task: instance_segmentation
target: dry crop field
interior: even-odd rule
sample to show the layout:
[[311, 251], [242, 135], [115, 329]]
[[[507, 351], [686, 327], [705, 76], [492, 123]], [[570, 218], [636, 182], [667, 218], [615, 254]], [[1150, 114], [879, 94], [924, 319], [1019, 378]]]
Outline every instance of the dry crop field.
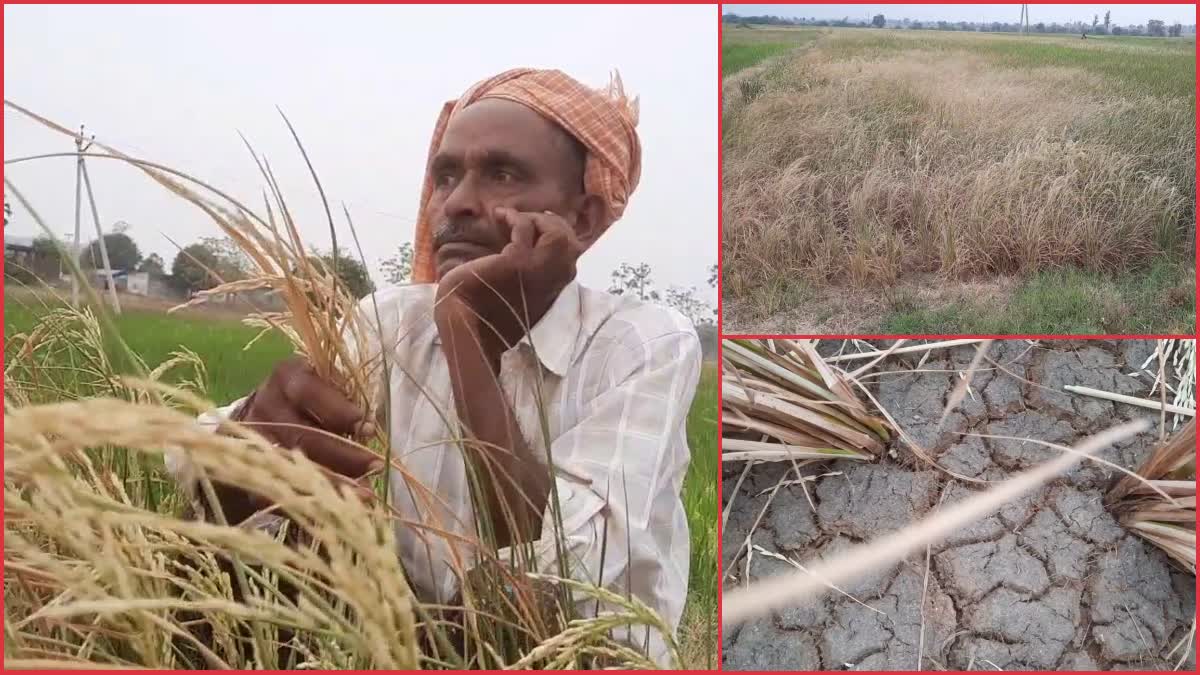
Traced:
[[[173, 384], [192, 383], [196, 392], [218, 402], [230, 401], [255, 387], [290, 350], [286, 339], [270, 333], [245, 350], [258, 331], [235, 320], [202, 315], [169, 316], [159, 311], [127, 309], [115, 322], [122, 340], [151, 367], [171, 360], [174, 353], [187, 349], [197, 360], [179, 362], [162, 377]], [[119, 349], [98, 349], [78, 337], [100, 337], [101, 328], [76, 315], [61, 315], [57, 324], [46, 321], [57, 306], [44, 304], [49, 294], [6, 291], [5, 323], [6, 385], [11, 400], [24, 392], [44, 404], [69, 401], [78, 397], [123, 395], [122, 387], [92, 386], [134, 371], [122, 361]], [[704, 371], [688, 423], [693, 459], [684, 488], [693, 548], [691, 589], [680, 634], [681, 657], [688, 668], [711, 668], [716, 658], [716, 433], [717, 382], [714, 367]], [[119, 476], [130, 507], [177, 517], [183, 504], [177, 489], [157, 457], [137, 457], [103, 448], [93, 458], [102, 472], [111, 471], [114, 479]], [[116, 639], [113, 644], [97, 646], [89, 660], [96, 662], [146, 662]], [[37, 629], [21, 633], [12, 653], [22, 659], [40, 653], [51, 659], [66, 659], [54, 649], [39, 653], [31, 639]], [[32, 598], [13, 592], [6, 619], [21, 622], [45, 608], [24, 604]], [[116, 611], [102, 624], [107, 630], [131, 620], [131, 612]], [[184, 664], [179, 655], [161, 654], [161, 664]], [[5, 581], [20, 584], [26, 580], [18, 569]], [[65, 628], [60, 647], [72, 642], [73, 632]], [[167, 606], [155, 614], [169, 618], [178, 611]], [[24, 339], [40, 329], [44, 333], [38, 341]], [[55, 339], [75, 342], [73, 347], [51, 344]], [[63, 593], [60, 600], [70, 607], [72, 593]], [[40, 355], [21, 353], [25, 346], [36, 348]], [[57, 551], [47, 541], [46, 553]], [[33, 364], [44, 366], [39, 374]], [[55, 374], [46, 367], [62, 369]], [[46, 359], [48, 350], [57, 353]]]
[[[730, 670], [1194, 670], [1195, 608], [1194, 423], [1189, 415], [1166, 414], [1069, 390], [1077, 386], [1194, 409], [1194, 344], [1189, 341], [1122, 340], [1038, 341], [1010, 339], [924, 349], [935, 342], [907, 341], [880, 359], [892, 341], [820, 341], [812, 353], [799, 341], [726, 341], [730, 364], [723, 387], [757, 392], [758, 402], [724, 394], [723, 583], [726, 613], [735, 594], [788, 574], [819, 579], [810, 594], [725, 627], [722, 665]], [[889, 538], [912, 539], [918, 527], [998, 489], [1005, 481], [1067, 457], [1066, 448], [1123, 422], [1138, 419], [1148, 427], [1098, 450], [1092, 459], [1068, 458], [1069, 468], [951, 529], [868, 572], [832, 579], [838, 568], [875, 555]], [[838, 405], [854, 422], [817, 403], [843, 397], [833, 380], [851, 383], [850, 405]], [[806, 363], [819, 362], [835, 376], [809, 377]], [[785, 401], [817, 413], [806, 424]], [[1157, 489], [1170, 493], [1182, 509], [1167, 508]], [[805, 385], [767, 362], [802, 376]]]
[[[196, 423], [196, 415], [251, 390], [284, 354], [295, 354], [373, 415], [372, 384], [391, 360], [366, 346], [372, 319], [300, 236], [297, 220], [266, 163], [254, 154], [268, 189], [261, 214], [193, 176], [97, 143], [103, 154], [137, 167], [152, 181], [203, 211], [254, 263], [249, 276], [200, 292], [189, 304], [228, 292], [270, 288], [285, 302], [284, 312], [255, 311], [236, 323], [206, 314], [173, 316], [141, 308], [114, 317], [85, 282], [86, 307], [75, 309], [46, 289], [5, 296], [5, 667], [21, 669], [51, 667], [300, 669], [655, 668], [644, 647], [652, 630], [664, 635], [669, 666], [711, 669], [716, 657], [716, 371], [705, 370], [687, 423], [692, 460], [683, 488], [693, 552], [688, 603], [678, 632], [634, 596], [575, 579], [556, 500], [551, 528], [553, 570], [546, 570], [532, 544], [513, 547], [503, 556], [489, 532], [456, 537], [435, 517], [398, 528], [388, 483], [394, 472], [369, 473], [356, 480], [333, 475], [298, 451], [282, 451], [246, 425], [229, 422], [219, 434]], [[415, 596], [397, 552], [397, 530], [435, 546], [452, 537], [470, 553], [450, 559], [461, 584], [451, 607]], [[227, 522], [214, 492], [220, 483], [240, 486], [287, 515], [280, 531]], [[400, 448], [392, 448], [386, 423], [359, 446], [408, 477]], [[165, 470], [165, 453], [185, 457], [195, 492], [182, 488]], [[5, 189], [44, 232], [54, 232], [8, 176]], [[314, 168], [308, 164], [333, 238], [338, 228]], [[8, 102], [8, 106], [69, 137], [71, 131]], [[416, 499], [440, 499], [416, 480], [408, 480]], [[347, 213], [344, 226], [361, 262], [357, 234]], [[200, 502], [215, 504], [209, 518], [192, 518]], [[580, 603], [594, 603], [593, 617], [581, 617]], [[445, 415], [444, 402], [433, 401], [433, 413]], [[292, 131], [301, 157], [308, 159], [298, 135]], [[623, 627], [633, 632], [631, 641], [615, 634]], [[450, 439], [470, 452], [472, 440]]]
[[1194, 327], [1195, 173], [1195, 40], [1175, 39], [1045, 36], [905, 30], [749, 28], [727, 25], [723, 28], [723, 293], [725, 330], [748, 333], [1190, 333]]

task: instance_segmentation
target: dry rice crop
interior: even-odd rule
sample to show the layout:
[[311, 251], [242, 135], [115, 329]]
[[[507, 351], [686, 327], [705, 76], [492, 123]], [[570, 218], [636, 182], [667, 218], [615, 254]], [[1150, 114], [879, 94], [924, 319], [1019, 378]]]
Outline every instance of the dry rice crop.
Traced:
[[1194, 61], [1192, 52], [1161, 41], [1125, 42], [1014, 36], [849, 30], [827, 32], [811, 47], [766, 63], [751, 80], [723, 93], [723, 288], [730, 298], [745, 298], [785, 278], [817, 286], [831, 284], [881, 288], [919, 273], [948, 280], [1035, 273], [1064, 267], [1106, 272], [1143, 269], [1156, 258], [1190, 259], [1194, 241], [1195, 141]]
[[[217, 435], [195, 423], [195, 415], [214, 406], [203, 398], [204, 362], [184, 350], [152, 368], [130, 349], [104, 311], [52, 310], [30, 331], [6, 340], [5, 397], [5, 666], [102, 665], [122, 667], [355, 668], [654, 667], [639, 648], [611, 638], [613, 628], [664, 632], [671, 663], [678, 667], [680, 650], [670, 629], [639, 601], [568, 579], [571, 562], [559, 554], [557, 576], [537, 575], [531, 547], [519, 546], [505, 563], [487, 541], [461, 541], [477, 560], [453, 560], [461, 585], [461, 603], [454, 608], [419, 602], [408, 589], [394, 542], [396, 513], [389, 506], [388, 471], [372, 485], [380, 496], [368, 497], [349, 479], [336, 478], [298, 452], [276, 448], [252, 430], [236, 424]], [[255, 156], [268, 186], [261, 216], [209, 185], [169, 168], [104, 147], [104, 156], [135, 165], [164, 187], [203, 210], [256, 264], [252, 279], [224, 283], [212, 292], [269, 286], [285, 297], [287, 312], [251, 316], [250, 325], [282, 333], [318, 372], [366, 405], [372, 382], [389, 366], [362, 347], [373, 317], [359, 316], [335, 272], [315, 265], [266, 161]], [[227, 523], [217, 507], [211, 523], [184, 517], [215, 502], [213, 481], [239, 485], [268, 499], [287, 518], [278, 530], [255, 528], [267, 511], [240, 525]], [[185, 493], [164, 484], [163, 453], [184, 457], [198, 487]], [[392, 456], [386, 427], [371, 446], [421, 494], [421, 487]], [[436, 523], [405, 523], [424, 539], [449, 535]], [[48, 234], [52, 232], [7, 176], [5, 186]], [[603, 610], [593, 619], [579, 619], [573, 607], [583, 599]], [[119, 376], [117, 359], [127, 359], [141, 378]], [[185, 388], [160, 383], [170, 370]], [[69, 130], [17, 108], [63, 134]], [[331, 235], [337, 236], [329, 206], [325, 206]], [[89, 289], [92, 307], [104, 307]]]

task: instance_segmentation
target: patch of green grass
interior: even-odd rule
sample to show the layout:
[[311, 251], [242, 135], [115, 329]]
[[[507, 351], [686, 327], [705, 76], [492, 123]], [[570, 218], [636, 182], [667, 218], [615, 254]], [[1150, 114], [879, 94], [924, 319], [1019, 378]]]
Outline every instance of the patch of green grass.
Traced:
[[726, 25], [723, 33], [722, 56], [722, 77], [726, 76], [754, 65], [766, 59], [814, 42], [821, 35], [822, 31], [811, 29], [744, 29]]
[[978, 54], [999, 65], [1019, 69], [1054, 67], [1076, 68], [1105, 76], [1114, 89], [1127, 94], [1194, 98], [1195, 68], [1194, 41], [1171, 39], [1130, 38], [1126, 40], [1115, 38], [1079, 40], [1078, 36], [1001, 34], [928, 31], [893, 33], [884, 33], [859, 29], [834, 29], [835, 39], [825, 41], [821, 48], [837, 60], [847, 60], [854, 57], [876, 58], [903, 51], [966, 52]]
[[741, 44], [723, 45], [722, 50], [722, 76], [726, 76], [754, 65], [770, 57], [785, 52], [794, 46], [787, 43], [757, 43], [755, 44]]
[[716, 669], [717, 592], [717, 534], [719, 453], [717, 435], [717, 423], [719, 388], [717, 370], [715, 364], [705, 364], [687, 422], [687, 431], [691, 460], [684, 484], [683, 497], [688, 520], [691, 548], [688, 600], [680, 630], [684, 653], [688, 655], [686, 665], [691, 668]]
[[1174, 97], [1194, 97], [1195, 79], [1195, 62], [1193, 53], [1179, 48], [1170, 40], [1149, 40], [1143, 45], [1127, 48], [1121, 43], [1105, 44], [1101, 48], [1082, 40], [1075, 40], [1079, 45], [1043, 41], [1031, 42], [1027, 39], [1018, 37], [1013, 39], [981, 41], [971, 47], [975, 50], [993, 57], [1000, 64], [1015, 68], [1070, 67], [1098, 73], [1127, 93]]
[[931, 310], [898, 303], [880, 325], [878, 332], [893, 334], [933, 334], [956, 333], [981, 334], [1193, 334], [1195, 329], [1194, 271], [1179, 264], [1159, 263], [1145, 271], [1112, 276], [1072, 269], [1042, 272], [1023, 282], [1005, 307], [965, 304]]
[[717, 371], [715, 365], [709, 364], [704, 367], [687, 423], [689, 447], [691, 451], [691, 462], [685, 479], [683, 495], [685, 507], [688, 515], [692, 546], [691, 573], [691, 589], [715, 601], [717, 589], [716, 570], [717, 535], [716, 518], [718, 501], [717, 486], [719, 455], [717, 437], [718, 392]]
[[[121, 336], [131, 349], [152, 368], [170, 358], [170, 353], [183, 346], [197, 353], [207, 368], [207, 397], [220, 405], [245, 395], [256, 387], [270, 372], [275, 363], [292, 354], [292, 348], [283, 336], [273, 332], [266, 335], [247, 350], [243, 348], [258, 334], [258, 330], [227, 319], [174, 315], [148, 311], [127, 311], [114, 318]], [[4, 310], [5, 339], [17, 333], [30, 331], [43, 310], [39, 307], [6, 302]], [[123, 363], [116, 347], [108, 350], [115, 363]], [[119, 369], [134, 374], [132, 368]]]

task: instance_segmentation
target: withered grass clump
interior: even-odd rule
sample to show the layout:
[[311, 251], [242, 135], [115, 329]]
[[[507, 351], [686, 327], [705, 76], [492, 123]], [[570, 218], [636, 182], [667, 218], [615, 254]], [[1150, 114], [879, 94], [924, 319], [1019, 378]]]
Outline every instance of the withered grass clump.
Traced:
[[881, 454], [892, 433], [887, 422], [871, 414], [852, 392], [847, 378], [826, 364], [810, 340], [745, 340], [723, 341], [722, 416], [725, 430], [722, 442], [722, 461], [781, 461], [843, 458], [869, 460]]
[[1018, 43], [1016, 37], [925, 35], [915, 38], [850, 31], [827, 34], [814, 46], [765, 67], [753, 96], [725, 93], [723, 144], [724, 284], [733, 297], [750, 299], [756, 289], [788, 279], [815, 285], [840, 284], [879, 288], [919, 272], [957, 279], [1027, 274], [1069, 266], [1102, 272], [1139, 269], [1163, 256], [1190, 257], [1194, 235], [1194, 100], [1146, 84], [1144, 93], [1131, 93], [1123, 79], [1106, 77], [1074, 54], [1086, 48], [1086, 58], [1110, 59], [1094, 50], [1121, 49], [1120, 45], [1085, 46]]
[[[1114, 481], [1104, 498], [1105, 504], [1125, 527], [1161, 549], [1176, 562], [1194, 575], [1196, 567], [1196, 459], [1195, 404], [1196, 340], [1180, 339], [1162, 339], [1157, 341], [1157, 350], [1140, 366], [1143, 372], [1156, 360], [1157, 364], [1151, 393], [1159, 392], [1160, 421], [1164, 436], [1137, 470]], [[1168, 410], [1175, 410], [1172, 422], [1168, 423]], [[1176, 430], [1169, 438], [1165, 437], [1168, 428]], [[1137, 405], [1147, 406], [1152, 401], [1142, 400]], [[1168, 404], [1168, 393], [1172, 393], [1172, 402]]]
[[1165, 442], [1158, 444], [1136, 473], [1142, 480], [1126, 475], [1116, 482], [1106, 495], [1105, 501], [1123, 526], [1160, 548], [1169, 556], [1194, 575], [1196, 568], [1196, 440], [1195, 421], [1192, 420]]

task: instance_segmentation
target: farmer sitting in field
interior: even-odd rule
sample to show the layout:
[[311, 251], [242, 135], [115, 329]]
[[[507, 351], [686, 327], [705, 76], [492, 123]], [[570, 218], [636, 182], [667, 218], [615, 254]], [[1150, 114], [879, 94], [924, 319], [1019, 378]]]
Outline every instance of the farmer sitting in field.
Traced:
[[[543, 571], [557, 574], [551, 495], [556, 490], [573, 578], [638, 597], [675, 627], [680, 620], [689, 580], [689, 533], [680, 493], [689, 459], [685, 421], [700, 374], [700, 345], [692, 324], [672, 310], [584, 288], [575, 281], [577, 259], [619, 218], [639, 181], [641, 149], [636, 131], [636, 102], [627, 100], [617, 79], [604, 91], [591, 90], [560, 72], [519, 69], [481, 81], [443, 109], [432, 138], [416, 233], [413, 284], [375, 294], [390, 373], [389, 391], [378, 399], [390, 402], [391, 447], [397, 464], [390, 481], [393, 505], [403, 520], [475, 539], [489, 531], [502, 556], [509, 547], [536, 541]], [[364, 413], [299, 360], [282, 362], [253, 394], [217, 412], [250, 426], [281, 446], [301, 448], [312, 460], [354, 479], [380, 467], [378, 457], [327, 435], [272, 424], [308, 425], [348, 438], [370, 431]], [[424, 602], [451, 603], [462, 580], [454, 559], [471, 558], [473, 547], [451, 537], [429, 535], [428, 528], [397, 525], [400, 553], [415, 592]], [[221, 498], [229, 518], [241, 522], [258, 506], [251, 496], [222, 485]], [[482, 496], [473, 497], [468, 481], [469, 466], [482, 476]], [[652, 634], [650, 655], [661, 658], [664, 643]], [[594, 613], [595, 602], [576, 598], [579, 613]], [[359, 307], [370, 318], [377, 311], [369, 296]], [[640, 628], [630, 639], [641, 646], [645, 636]], [[555, 471], [547, 468], [547, 443]], [[463, 434], [475, 442], [455, 443]]]

